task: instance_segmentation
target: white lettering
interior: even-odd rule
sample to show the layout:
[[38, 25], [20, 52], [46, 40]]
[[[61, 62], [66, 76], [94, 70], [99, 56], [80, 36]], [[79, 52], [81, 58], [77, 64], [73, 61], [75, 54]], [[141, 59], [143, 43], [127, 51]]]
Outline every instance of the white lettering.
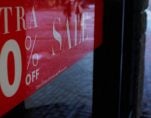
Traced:
[[75, 46], [77, 46], [77, 30], [78, 26], [77, 19], [77, 14], [75, 17]]
[[[12, 97], [18, 90], [21, 82], [22, 68], [22, 61], [20, 49], [18, 43], [13, 39], [11, 39], [5, 43], [2, 49], [0, 57], [0, 75], [1, 75], [0, 79], [0, 83], [1, 89], [3, 93], [6, 97]], [[15, 65], [14, 63], [15, 69], [14, 80], [13, 84], [10, 84], [9, 81], [8, 74], [8, 70], [11, 71], [7, 66], [8, 66], [8, 61], [7, 63], [8, 57], [8, 56], [10, 52], [12, 52], [14, 57], [14, 61]]]
[[82, 42], [84, 42], [85, 38], [85, 15], [83, 15], [82, 22]]
[[[59, 41], [60, 49], [61, 51], [62, 43], [62, 37], [60, 33], [56, 30], [55, 25], [55, 21], [53, 24], [53, 34], [54, 38], [58, 43]], [[55, 19], [58, 20], [59, 24], [60, 23], [60, 19]]]
[[36, 27], [38, 27], [36, 16], [35, 9], [33, 6], [32, 11], [32, 16], [30, 20], [30, 24], [29, 29], [33, 28], [32, 27], [32, 23], [36, 29]]
[[72, 46], [71, 45], [71, 38], [70, 33], [69, 22], [67, 18], [66, 28], [67, 26], [67, 30], [68, 42], [69, 48], [70, 50]]
[[25, 11], [23, 7], [16, 7], [17, 17], [17, 31], [21, 31], [21, 20], [22, 22], [22, 26], [25, 31], [26, 29], [26, 25], [24, 15], [25, 17]]
[[0, 10], [0, 14], [2, 10], [3, 11], [4, 9], [4, 34], [8, 34], [9, 33], [8, 26], [8, 14], [9, 10], [12, 16], [12, 8], [10, 7], [1, 7]]

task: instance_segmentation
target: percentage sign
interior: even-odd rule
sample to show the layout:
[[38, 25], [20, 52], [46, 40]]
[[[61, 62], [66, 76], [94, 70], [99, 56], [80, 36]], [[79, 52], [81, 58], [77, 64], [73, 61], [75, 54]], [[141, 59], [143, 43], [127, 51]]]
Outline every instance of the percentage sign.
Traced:
[[25, 40], [25, 47], [27, 51], [30, 51], [30, 54], [29, 59], [27, 65], [27, 71], [29, 68], [29, 66], [32, 60], [32, 65], [35, 66], [39, 65], [38, 64], [38, 54], [37, 53], [33, 54], [33, 49], [34, 51], [36, 41], [37, 39], [37, 35], [35, 35], [33, 43], [32, 44], [32, 40], [31, 36], [27, 36]]

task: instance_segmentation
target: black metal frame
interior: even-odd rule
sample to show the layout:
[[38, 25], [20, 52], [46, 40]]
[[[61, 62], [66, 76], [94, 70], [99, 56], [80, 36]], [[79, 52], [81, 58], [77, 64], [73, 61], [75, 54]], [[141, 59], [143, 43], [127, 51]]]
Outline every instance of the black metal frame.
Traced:
[[[94, 118], [100, 118], [104, 116], [106, 118], [110, 118], [108, 117], [112, 116], [112, 118], [118, 118], [119, 108], [119, 103], [120, 99], [119, 98], [121, 73], [121, 55], [122, 51], [121, 49], [123, 26], [122, 28], [123, 20], [123, 2], [119, 0], [104, 0], [104, 6], [103, 27], [103, 44], [95, 50], [94, 55], [94, 98], [93, 113]], [[99, 16], [99, 11], [96, 6], [96, 17], [96, 19], [98, 14]], [[97, 28], [95, 32], [99, 32], [99, 28]], [[97, 36], [94, 38], [99, 38], [98, 34], [94, 35]], [[96, 26], [98, 26], [99, 22], [96, 22]], [[99, 4], [99, 0], [98, 1], [96, 0], [96, 3]]]
[[[147, 7], [148, 0], [104, 0], [103, 35], [103, 44], [95, 50], [94, 59], [94, 103], [93, 108], [94, 118], [99, 118], [104, 116], [106, 118], [112, 116], [112, 118], [139, 118], [140, 114], [140, 108], [143, 89], [144, 57], [145, 41], [146, 19], [146, 14], [144, 11]], [[95, 38], [99, 38], [99, 36], [96, 32]], [[99, 4], [99, 0], [96, 0], [96, 3]], [[98, 26], [99, 22], [96, 22], [96, 26]], [[96, 10], [96, 19], [98, 14]], [[99, 31], [99, 28], [95, 29]]]

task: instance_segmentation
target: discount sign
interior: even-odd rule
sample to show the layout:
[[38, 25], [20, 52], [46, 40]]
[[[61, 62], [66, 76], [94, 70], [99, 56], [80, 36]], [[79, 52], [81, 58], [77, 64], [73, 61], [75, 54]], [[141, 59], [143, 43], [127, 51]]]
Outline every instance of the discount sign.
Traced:
[[89, 51], [93, 50], [94, 34], [94, 7], [87, 7], [82, 14], [77, 14], [74, 10], [74, 3], [70, 4], [71, 5], [67, 11], [67, 7], [62, 3], [57, 3], [49, 4], [52, 2], [44, 1], [39, 1], [23, 0], [25, 1], [17, 0], [10, 1], [8, 0], [1, 0], [0, 3], [0, 116], [4, 115], [7, 112], [31, 95], [40, 88], [51, 80], [55, 78], [58, 74], [62, 72], [82, 57]]

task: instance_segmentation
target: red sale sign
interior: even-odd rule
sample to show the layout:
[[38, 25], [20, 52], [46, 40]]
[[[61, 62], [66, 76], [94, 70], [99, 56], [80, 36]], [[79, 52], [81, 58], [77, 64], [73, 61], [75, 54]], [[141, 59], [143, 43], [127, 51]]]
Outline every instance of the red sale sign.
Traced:
[[59, 2], [50, 0], [1, 0], [0, 3], [0, 116], [7, 112], [25, 99], [51, 80], [60, 73], [67, 69], [71, 65], [85, 55], [89, 51], [93, 50], [94, 46], [94, 4], [85, 4], [81, 7], [82, 11], [76, 7], [80, 7], [80, 3], [76, 0], [68, 1], [65, 2], [61, 0]]

